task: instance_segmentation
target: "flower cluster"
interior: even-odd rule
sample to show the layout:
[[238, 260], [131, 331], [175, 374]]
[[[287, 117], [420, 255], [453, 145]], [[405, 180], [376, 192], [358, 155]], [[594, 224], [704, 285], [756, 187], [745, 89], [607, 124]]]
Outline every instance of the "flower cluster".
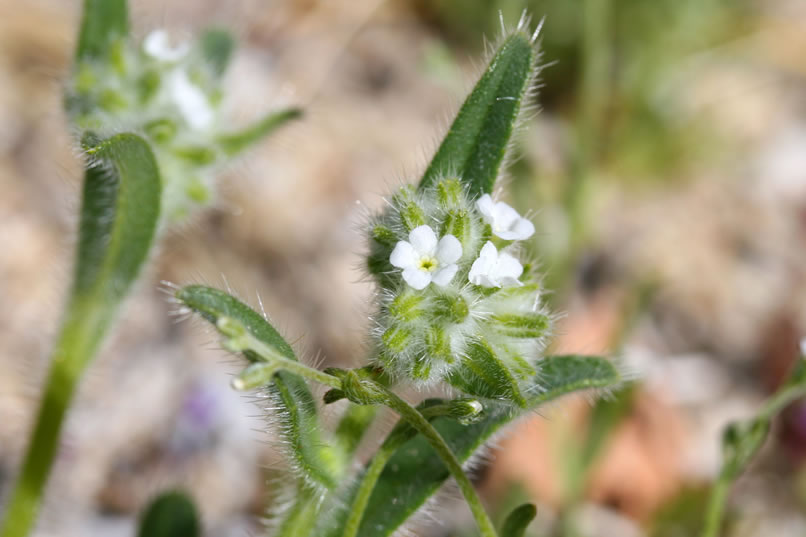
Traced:
[[91, 131], [102, 137], [122, 131], [135, 131], [149, 138], [158, 160], [163, 180], [163, 209], [168, 216], [176, 218], [184, 215], [193, 204], [203, 204], [211, 198], [213, 176], [212, 167], [227, 158], [227, 149], [222, 143], [219, 115], [221, 99], [221, 77], [233, 45], [230, 37], [221, 31], [209, 31], [197, 42], [173, 42], [165, 30], [156, 30], [146, 36], [142, 44], [137, 45], [124, 38], [115, 41], [103, 58], [79, 59], [68, 85], [66, 104], [72, 121], [82, 132]]
[[535, 365], [550, 325], [550, 319], [540, 304], [539, 284], [534, 274], [520, 262], [515, 241], [529, 238], [534, 232], [534, 225], [504, 202], [495, 202], [488, 193], [474, 200], [458, 178], [446, 178], [426, 189], [404, 187], [389, 200], [389, 208], [371, 222], [371, 240], [368, 267], [379, 283], [380, 306], [374, 332], [377, 358], [391, 375], [424, 383], [445, 380], [466, 394], [523, 402], [525, 395], [520, 390], [521, 382], [535, 374]]

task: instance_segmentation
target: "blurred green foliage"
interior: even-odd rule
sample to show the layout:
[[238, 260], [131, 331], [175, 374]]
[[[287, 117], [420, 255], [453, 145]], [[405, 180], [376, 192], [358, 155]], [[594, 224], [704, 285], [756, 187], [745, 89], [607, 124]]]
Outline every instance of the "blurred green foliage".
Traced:
[[[584, 101], [592, 98], [583, 91], [586, 77], [586, 55], [597, 54], [606, 65], [597, 62], [596, 68], [604, 71], [604, 83], [595, 89], [598, 143], [593, 158], [599, 164], [620, 172], [621, 177], [658, 175], [681, 163], [684, 157], [694, 156], [707, 149], [702, 125], [692, 125], [690, 119], [676, 114], [676, 89], [687, 82], [680, 79], [686, 65], [697, 55], [725, 44], [747, 33], [753, 24], [752, 9], [748, 0], [520, 0], [417, 0], [418, 8], [424, 17], [457, 43], [472, 49], [480, 47], [482, 34], [493, 40], [500, 34], [499, 11], [508, 25], [514, 23], [525, 9], [533, 18], [547, 18], [542, 33], [543, 62], [550, 65], [541, 72], [540, 106], [573, 122], [578, 121], [588, 105]], [[594, 25], [604, 30], [599, 37], [587, 23], [586, 16], [595, 13]]]

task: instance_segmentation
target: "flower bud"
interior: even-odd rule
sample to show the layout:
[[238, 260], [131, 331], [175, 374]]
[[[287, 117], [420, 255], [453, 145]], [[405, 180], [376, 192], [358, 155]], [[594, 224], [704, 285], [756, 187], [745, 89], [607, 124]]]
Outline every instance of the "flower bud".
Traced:
[[448, 405], [448, 416], [452, 417], [464, 425], [468, 425], [477, 421], [482, 417], [483, 409], [482, 403], [475, 399], [465, 398], [460, 398], [449, 401]]

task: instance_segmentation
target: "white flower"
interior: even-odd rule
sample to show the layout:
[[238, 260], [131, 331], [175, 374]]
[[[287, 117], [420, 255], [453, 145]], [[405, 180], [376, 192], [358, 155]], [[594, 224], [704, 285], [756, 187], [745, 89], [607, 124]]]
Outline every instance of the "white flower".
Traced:
[[185, 57], [190, 49], [190, 44], [187, 42], [180, 43], [172, 47], [168, 34], [165, 30], [159, 29], [153, 31], [147, 35], [143, 42], [143, 49], [145, 53], [154, 58], [166, 62], [175, 62]]
[[478, 257], [471, 267], [469, 274], [469, 282], [485, 287], [501, 287], [505, 285], [523, 285], [519, 278], [523, 272], [523, 267], [517, 259], [505, 252], [499, 253], [494, 245], [488, 241], [482, 248]]
[[185, 71], [181, 69], [177, 69], [170, 74], [169, 85], [171, 96], [181, 114], [190, 126], [195, 129], [202, 129], [208, 127], [212, 122], [214, 118], [214, 112], [205, 93], [189, 79]]
[[484, 217], [485, 221], [491, 225], [493, 234], [505, 240], [520, 240], [528, 238], [534, 233], [535, 229], [532, 222], [520, 216], [515, 209], [503, 202], [494, 202], [489, 194], [485, 194], [477, 200], [476, 205]]
[[802, 357], [806, 359], [806, 338], [802, 338], [800, 342], [800, 352]]
[[402, 276], [408, 285], [417, 290], [422, 290], [432, 282], [440, 286], [448, 285], [458, 270], [457, 262], [462, 254], [462, 245], [456, 237], [450, 234], [443, 236], [437, 243], [437, 237], [433, 229], [425, 224], [411, 231], [409, 235], [409, 241], [398, 241], [390, 257], [390, 263], [396, 267], [403, 269]]

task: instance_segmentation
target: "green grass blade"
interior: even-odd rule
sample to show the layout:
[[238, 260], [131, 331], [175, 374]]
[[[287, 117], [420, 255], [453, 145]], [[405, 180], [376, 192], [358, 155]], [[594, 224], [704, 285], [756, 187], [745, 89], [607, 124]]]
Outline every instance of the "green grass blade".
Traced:
[[77, 60], [85, 60], [103, 57], [107, 54], [111, 43], [118, 39], [124, 38], [128, 35], [129, 29], [127, 0], [84, 0], [84, 5], [76, 52]]
[[[366, 508], [359, 533], [363, 537], [385, 537], [391, 535], [431, 497], [448, 478], [449, 472], [424, 438], [418, 435], [399, 448], [386, 465]], [[552, 357], [542, 360], [534, 381], [535, 394], [529, 398], [528, 408], [532, 409], [566, 394], [580, 390], [612, 387], [621, 381], [620, 374], [613, 364], [602, 358], [572, 355]], [[487, 404], [486, 416], [478, 422], [470, 425], [462, 425], [448, 418], [437, 418], [433, 423], [450, 447], [460, 462], [464, 463], [495, 433], [522, 414], [511, 406]]]
[[[275, 400], [279, 409], [272, 419], [279, 422], [281, 431], [290, 447], [288, 455], [306, 483], [313, 486], [335, 487], [343, 467], [337, 448], [326, 443], [321, 434], [323, 427], [319, 420], [316, 402], [305, 380], [297, 375], [283, 371], [276, 374], [272, 385], [267, 388]], [[291, 360], [297, 360], [293, 349], [262, 316], [232, 296], [220, 290], [200, 285], [192, 285], [181, 289], [175, 294], [180, 301], [215, 325], [221, 317], [232, 319], [240, 323], [252, 336], [273, 348], [282, 356]], [[253, 351], [247, 350], [242, 353], [251, 362], [261, 361], [261, 357]]]
[[536, 516], [537, 512], [536, 508], [533, 504], [527, 503], [514, 509], [507, 517], [501, 529], [501, 535], [507, 537], [523, 537], [528, 526]]
[[200, 38], [200, 46], [202, 54], [208, 62], [217, 76], [222, 76], [226, 70], [228, 66], [235, 48], [235, 40], [229, 31], [223, 29], [213, 28], [206, 29]]
[[249, 126], [241, 131], [222, 135], [218, 137], [218, 143], [221, 148], [227, 155], [234, 156], [244, 151], [288, 122], [302, 116], [302, 110], [298, 108], [289, 108], [271, 114]]
[[6, 537], [24, 537], [35, 520], [44, 486], [55, 456], [62, 423], [76, 386], [85, 368], [97, 351], [121, 302], [130, 289], [147, 258], [157, 229], [160, 209], [161, 183], [156, 162], [148, 144], [138, 136], [131, 134], [119, 134], [87, 150], [97, 162], [86, 170], [80, 219], [78, 247], [74, 281], [66, 313], [54, 351], [33, 434], [18, 482], [7, 509], [1, 536]]
[[158, 495], [148, 506], [141, 519], [137, 537], [198, 537], [201, 533], [200, 524], [195, 506], [191, 499], [181, 492], [169, 492]]
[[485, 72], [463, 105], [420, 182], [420, 188], [430, 187], [439, 179], [447, 175], [456, 175], [466, 184], [473, 195], [491, 193], [505, 158], [514, 128], [518, 120], [523, 100], [532, 81], [536, 70], [536, 51], [528, 35], [518, 32], [507, 37], [498, 49]]

